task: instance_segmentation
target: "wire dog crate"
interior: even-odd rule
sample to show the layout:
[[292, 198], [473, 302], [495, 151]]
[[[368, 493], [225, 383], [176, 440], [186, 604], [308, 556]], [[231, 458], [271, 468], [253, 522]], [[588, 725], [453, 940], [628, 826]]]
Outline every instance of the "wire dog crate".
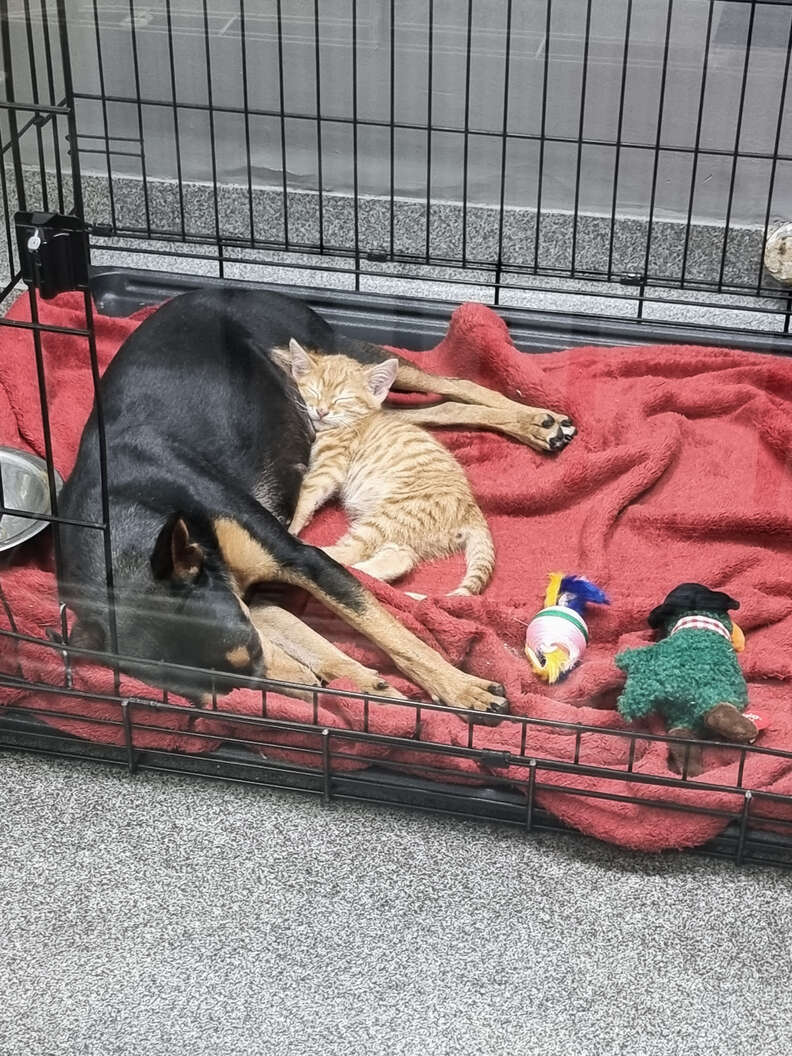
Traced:
[[[118, 318], [197, 285], [221, 282], [290, 285], [331, 321], [354, 337], [425, 348], [444, 332], [451, 303], [470, 297], [497, 305], [521, 348], [544, 352], [577, 343], [610, 345], [662, 339], [792, 354], [792, 286], [782, 286], [765, 269], [765, 247], [774, 228], [792, 217], [792, 111], [787, 94], [792, 43], [792, 7], [781, 0], [654, 0], [311, 0], [0, 0], [3, 89], [0, 150], [6, 274], [0, 298], [7, 308], [27, 284], [31, 319], [2, 318], [2, 327], [28, 331], [36, 370], [51, 506], [57, 560], [57, 491], [43, 341], [47, 334], [69, 335], [87, 348], [85, 384], [98, 392], [95, 311]], [[212, 751], [146, 747], [145, 737], [185, 711], [165, 693], [131, 698], [114, 691], [92, 692], [75, 686], [65, 616], [49, 638], [22, 632], [0, 579], [2, 686], [58, 701], [40, 710], [10, 702], [0, 709], [0, 746], [153, 769], [294, 788], [330, 799], [357, 798], [509, 822], [531, 829], [562, 827], [536, 800], [547, 790], [712, 815], [723, 831], [704, 850], [737, 859], [792, 865], [792, 797], [745, 787], [744, 762], [758, 752], [792, 763], [792, 752], [745, 746], [734, 785], [650, 775], [633, 768], [634, 746], [651, 734], [566, 724], [576, 747], [569, 762], [477, 748], [474, 724], [463, 747], [375, 733], [368, 720], [376, 701], [364, 697], [361, 729], [345, 730], [321, 724], [315, 690], [313, 722], [288, 722], [267, 714], [273, 683], [252, 680], [262, 699], [258, 715], [235, 716], [210, 708], [188, 736]], [[39, 297], [67, 290], [81, 292], [85, 325], [54, 326], [41, 318]], [[629, 763], [620, 769], [584, 761], [590, 733], [629, 744]], [[35, 682], [19, 674], [18, 650], [34, 648], [57, 658], [58, 674]], [[48, 256], [30, 251], [30, 233], [48, 226], [61, 240]], [[408, 748], [424, 761], [379, 766], [381, 747]], [[449, 782], [444, 757], [478, 767], [477, 780]], [[587, 778], [627, 780], [628, 794], [589, 789]], [[93, 742], [66, 732], [81, 718], [106, 731]], [[707, 811], [695, 798], [702, 790], [722, 793], [724, 807]], [[668, 788], [691, 791], [690, 802], [667, 803], [660, 794]], [[286, 735], [304, 762], [277, 761]], [[1, 515], [34, 518], [0, 496]], [[510, 717], [523, 734], [542, 720]]]

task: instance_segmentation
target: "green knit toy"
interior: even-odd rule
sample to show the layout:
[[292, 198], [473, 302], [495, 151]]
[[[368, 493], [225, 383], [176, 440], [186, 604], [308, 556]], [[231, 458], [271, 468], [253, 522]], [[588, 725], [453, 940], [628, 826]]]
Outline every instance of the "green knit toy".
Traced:
[[[656, 644], [624, 651], [615, 657], [615, 664], [627, 674], [627, 682], [617, 704], [620, 714], [627, 720], [641, 719], [655, 712], [663, 717], [669, 734], [681, 738], [710, 737], [714, 733], [731, 742], [752, 743], [758, 732], [755, 724], [742, 713], [748, 704], [747, 687], [735, 654], [744, 644], [742, 632], [726, 613], [740, 604], [727, 595], [694, 583], [685, 583], [676, 588], [650, 614], [648, 622], [653, 629], [661, 630], [666, 636]], [[689, 757], [688, 773], [693, 776], [700, 764], [700, 752], [681, 751], [678, 745], [669, 747], [675, 764], [684, 753]]]

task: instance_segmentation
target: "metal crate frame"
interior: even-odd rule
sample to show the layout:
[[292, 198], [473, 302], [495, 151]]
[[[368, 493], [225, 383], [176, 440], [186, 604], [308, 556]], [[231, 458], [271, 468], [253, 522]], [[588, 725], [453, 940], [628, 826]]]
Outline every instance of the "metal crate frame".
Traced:
[[[504, 100], [501, 129], [497, 134], [470, 127], [467, 97], [463, 128], [450, 129], [433, 124], [431, 110], [433, 1], [428, 0], [428, 115], [416, 128], [427, 136], [425, 245], [422, 253], [399, 253], [394, 240], [395, 188], [391, 179], [388, 253], [361, 244], [356, 152], [351, 245], [290, 240], [288, 176], [282, 172], [283, 238], [262, 240], [254, 231], [249, 141], [248, 166], [251, 218], [249, 239], [224, 235], [218, 205], [222, 194], [212, 157], [215, 236], [189, 231], [183, 220], [169, 229], [153, 225], [146, 207], [144, 225], [93, 223], [86, 211], [81, 159], [98, 151], [107, 166], [107, 185], [112, 196], [112, 159], [119, 149], [107, 116], [111, 103], [133, 105], [139, 115], [140, 138], [126, 152], [140, 159], [143, 195], [147, 192], [143, 111], [167, 106], [177, 123], [182, 104], [176, 99], [147, 99], [140, 83], [134, 0], [129, 0], [130, 34], [135, 60], [134, 92], [124, 98], [76, 89], [71, 65], [67, 0], [0, 0], [0, 26], [4, 87], [0, 108], [0, 186], [9, 274], [0, 301], [9, 302], [27, 277], [30, 290], [31, 322], [0, 319], [0, 325], [28, 330], [37, 366], [57, 557], [58, 518], [41, 335], [51, 329], [38, 320], [39, 275], [27, 273], [16, 249], [15, 214], [34, 208], [73, 216], [83, 221], [95, 251], [123, 238], [124, 252], [210, 262], [216, 275], [199, 279], [116, 268], [94, 268], [82, 284], [86, 328], [66, 331], [88, 343], [91, 381], [101, 408], [93, 321], [94, 303], [104, 312], [120, 315], [200, 283], [229, 281], [229, 266], [242, 263], [261, 267], [307, 268], [288, 254], [310, 255], [310, 270], [350, 276], [350, 291], [296, 290], [345, 331], [373, 340], [430, 346], [448, 318], [449, 304], [357, 293], [367, 277], [392, 272], [402, 279], [425, 280], [438, 273], [485, 289], [497, 305], [508, 290], [530, 290], [536, 278], [543, 292], [570, 292], [561, 280], [588, 281], [584, 295], [627, 301], [636, 309], [630, 319], [580, 312], [532, 311], [511, 306], [503, 311], [520, 348], [544, 352], [574, 342], [610, 344], [662, 339], [744, 347], [781, 354], [792, 353], [792, 294], [758, 273], [755, 283], [735, 284], [724, 275], [737, 164], [755, 153], [740, 150], [740, 134], [753, 28], [759, 9], [787, 6], [776, 0], [710, 0], [693, 165], [708, 152], [699, 139], [714, 8], [728, 3], [745, 9], [748, 28], [728, 205], [717, 278], [705, 283], [685, 273], [693, 216], [692, 186], [680, 274], [669, 276], [649, 269], [659, 165], [663, 151], [662, 118], [674, 0], [664, 0], [667, 20], [655, 140], [642, 146], [653, 158], [645, 269], [639, 274], [615, 274], [612, 253], [617, 198], [610, 216], [610, 256], [600, 269], [576, 267], [574, 244], [569, 268], [546, 267], [539, 258], [540, 184], [534, 253], [518, 262], [504, 254], [509, 141], [508, 88], [513, 0], [506, 0]], [[535, 802], [543, 791], [638, 802], [634, 797], [583, 790], [575, 777], [627, 778], [630, 784], [725, 792], [734, 806], [720, 812], [644, 799], [640, 802], [720, 817], [726, 828], [703, 852], [745, 861], [792, 866], [792, 822], [765, 813], [769, 805], [792, 806], [792, 798], [743, 786], [744, 761], [757, 752], [792, 761], [792, 753], [752, 746], [740, 748], [742, 762], [734, 786], [722, 787], [686, 777], [671, 778], [635, 773], [632, 763], [636, 742], [657, 739], [641, 731], [620, 731], [511, 716], [504, 719], [526, 731], [532, 726], [557, 726], [574, 733], [576, 749], [571, 763], [477, 748], [473, 720], [465, 748], [381, 736], [364, 729], [351, 732], [314, 723], [286, 723], [267, 716], [267, 696], [278, 684], [263, 679], [247, 681], [262, 694], [259, 716], [233, 716], [240, 734], [224, 738], [224, 748], [205, 756], [141, 749], [134, 738], [159, 714], [183, 710], [163, 695], [134, 698], [74, 690], [70, 678], [72, 658], [86, 653], [58, 642], [18, 635], [0, 577], [0, 598], [8, 626], [0, 632], [4, 641], [27, 640], [60, 653], [64, 663], [59, 684], [27, 684], [12, 670], [0, 672], [0, 685], [81, 700], [101, 699], [116, 706], [116, 718], [106, 724], [122, 734], [123, 748], [78, 740], [47, 726], [40, 718], [59, 713], [6, 707], [0, 715], [0, 747], [122, 764], [132, 773], [143, 769], [183, 773], [307, 791], [325, 800], [352, 798], [518, 824], [529, 830], [564, 828]], [[431, 137], [450, 133], [463, 137], [466, 155], [471, 137], [487, 135], [500, 145], [497, 260], [479, 259], [468, 254], [464, 222], [458, 255], [435, 256], [431, 247]], [[647, 305], [688, 304], [685, 293], [701, 293], [700, 307], [723, 307], [721, 295], [739, 296], [738, 310], [781, 319], [775, 330], [646, 318]], [[771, 226], [777, 165], [792, 160], [778, 150], [788, 108], [786, 90], [792, 49], [792, 8], [774, 149], [762, 158], [771, 166], [763, 236]], [[580, 763], [587, 734], [613, 736], [632, 746], [626, 769]], [[276, 763], [253, 753], [267, 747], [267, 736], [286, 730], [309, 737], [305, 765]], [[571, 143], [577, 148], [573, 232], [578, 230], [588, 48], [592, 0], [585, 0], [586, 21], [579, 135]], [[485, 787], [447, 782], [438, 755], [471, 760], [491, 775]], [[322, 209], [321, 125], [338, 118], [323, 116], [318, 89], [315, 112], [292, 114], [285, 107], [282, 96], [270, 116], [314, 122], [317, 130], [318, 204]], [[367, 751], [384, 742], [434, 756], [424, 764], [392, 764], [384, 771]], [[354, 141], [366, 121], [357, 117], [357, 50], [358, 0], [350, 0], [353, 113], [348, 123]], [[208, 0], [202, 0], [209, 98], [205, 108], [211, 129], [224, 108], [212, 103]], [[80, 106], [99, 102], [104, 122], [100, 134], [81, 130]], [[372, 767], [356, 774], [338, 769], [351, 749]], [[209, 725], [230, 721], [215, 705], [201, 713]], [[525, 779], [505, 781], [496, 774], [508, 765], [522, 768]], [[627, 0], [623, 53], [629, 54], [632, 0]], [[106, 486], [103, 521], [91, 526], [110, 539]], [[167, 17], [173, 75], [172, 0], [163, 0]], [[244, 32], [245, 0], [240, 1], [244, 80], [248, 56]], [[316, 55], [319, 63], [320, 3], [314, 0]], [[476, 3], [467, 0], [468, 55]], [[536, 139], [540, 150], [557, 139], [543, 127]], [[618, 136], [611, 145], [617, 152], [637, 147]], [[274, 0], [279, 42], [282, 34], [282, 4]], [[564, 786], [543, 782], [546, 774], [565, 775]], [[104, 654], [100, 659], [118, 672], [118, 657]], [[363, 699], [367, 716], [377, 698], [346, 693]], [[0, 494], [0, 514], [27, 515], [6, 507]], [[411, 709], [437, 709], [440, 705], [405, 703]], [[623, 76], [618, 124], [620, 131], [624, 104]], [[391, 40], [397, 11], [390, 0]], [[387, 122], [392, 142], [399, 120]], [[546, 0], [548, 28], [553, 0]], [[101, 32], [96, 28], [101, 71]], [[26, 46], [18, 48], [20, 25]], [[393, 99], [393, 57], [389, 87]], [[312, 690], [316, 714], [319, 692]]]

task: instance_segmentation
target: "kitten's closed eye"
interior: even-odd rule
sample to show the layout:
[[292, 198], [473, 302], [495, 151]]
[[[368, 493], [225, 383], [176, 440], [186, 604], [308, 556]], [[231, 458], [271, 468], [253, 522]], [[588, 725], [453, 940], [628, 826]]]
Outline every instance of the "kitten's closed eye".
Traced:
[[382, 371], [392, 374], [396, 364], [395, 360], [374, 368], [364, 366], [344, 356], [311, 357], [300, 353], [299, 345], [296, 351], [298, 371], [295, 375], [303, 401], [316, 428], [322, 430], [352, 426], [378, 410], [387, 392], [385, 382], [390, 383], [391, 377], [381, 378]]

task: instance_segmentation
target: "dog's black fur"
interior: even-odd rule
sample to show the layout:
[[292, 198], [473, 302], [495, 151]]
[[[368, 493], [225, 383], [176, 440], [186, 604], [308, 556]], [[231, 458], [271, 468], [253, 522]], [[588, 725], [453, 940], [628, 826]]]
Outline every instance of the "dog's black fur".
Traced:
[[[347, 570], [287, 532], [309, 457], [314, 432], [296, 387], [274, 352], [292, 339], [321, 353], [343, 352], [368, 363], [387, 358], [384, 349], [339, 338], [330, 326], [297, 299], [273, 293], [219, 288], [185, 294], [161, 306], [124, 343], [101, 381], [106, 440], [112, 584], [106, 582], [105, 538], [96, 529], [61, 525], [61, 596], [78, 617], [69, 644], [87, 649], [109, 650], [115, 644], [129, 672], [165, 685], [199, 702], [216, 680], [205, 669], [234, 677], [263, 675], [296, 653], [272, 642], [254, 625], [245, 600], [258, 583], [272, 581], [301, 586], [386, 651], [402, 671], [438, 701], [475, 710], [504, 709], [503, 688], [457, 670], [390, 616]], [[395, 385], [446, 396], [461, 403], [402, 412], [432, 424], [494, 428], [546, 452], [562, 449], [576, 432], [571, 421], [555, 412], [515, 404], [503, 395], [462, 380], [439, 378], [401, 361]], [[59, 512], [69, 520], [102, 522], [99, 430], [95, 408], [82, 438], [75, 467], [62, 493]], [[388, 689], [376, 673], [356, 665], [355, 676], [362, 685]], [[324, 671], [349, 670], [349, 660], [336, 650], [332, 662], [316, 661]]]
[[[313, 431], [291, 378], [271, 358], [270, 351], [294, 337], [303, 344], [332, 352], [336, 347], [336, 333], [301, 301], [279, 294], [215, 288], [185, 294], [160, 307], [126, 340], [100, 383], [107, 441], [107, 464], [118, 649], [120, 654], [250, 675], [261, 673], [261, 649], [218, 546], [212, 518], [231, 515], [255, 537], [263, 536], [278, 561], [296, 565], [352, 607], [362, 593], [356, 579], [321, 553], [300, 543], [286, 532], [309, 456]], [[64, 525], [62, 529], [62, 597], [79, 617], [72, 644], [101, 649], [110, 647], [104, 544], [100, 531]], [[65, 518], [102, 521], [98, 432], [95, 409], [83, 433], [75, 468], [63, 490], [59, 509]], [[203, 680], [169, 674], [170, 684], [194, 697], [207, 688]], [[240, 647], [248, 649], [251, 661], [240, 669], [226, 658]]]

